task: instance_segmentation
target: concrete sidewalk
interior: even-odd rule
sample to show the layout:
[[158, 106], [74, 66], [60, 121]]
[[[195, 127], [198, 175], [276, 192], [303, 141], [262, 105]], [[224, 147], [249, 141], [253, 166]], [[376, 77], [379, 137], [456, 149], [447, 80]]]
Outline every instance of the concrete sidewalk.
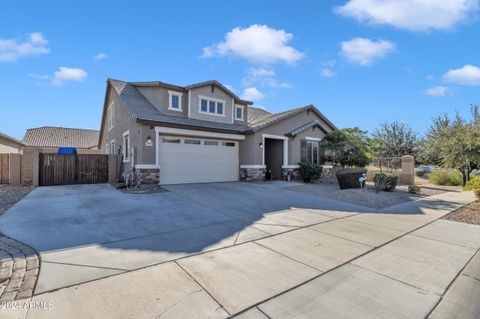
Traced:
[[[192, 256], [182, 255], [159, 264], [130, 270], [124, 265], [120, 274], [113, 273], [108, 277], [34, 296], [32, 300], [37, 303], [52, 302], [52, 309], [33, 309], [19, 314], [22, 318], [223, 318], [238, 314], [240, 318], [319, 318], [424, 318], [430, 314], [449, 287], [480, 247], [480, 227], [441, 220], [442, 216], [474, 200], [472, 193], [446, 193], [422, 200], [397, 205], [388, 209], [374, 212], [334, 211], [333, 202], [328, 204], [328, 209], [310, 207], [284, 210], [256, 218], [253, 227], [260, 231], [271, 231], [266, 235], [254, 234], [237, 243], [241, 231], [231, 243]], [[472, 265], [465, 274], [478, 279], [478, 267]], [[197, 203], [201, 201], [201, 194], [186, 194], [195, 197]], [[249, 216], [247, 210], [241, 207], [244, 217]], [[115, 263], [120, 265], [122, 261], [119, 254]], [[13, 319], [18, 313], [9, 312]], [[446, 303], [452, 288], [444, 299]], [[295, 200], [289, 199], [291, 205]]]

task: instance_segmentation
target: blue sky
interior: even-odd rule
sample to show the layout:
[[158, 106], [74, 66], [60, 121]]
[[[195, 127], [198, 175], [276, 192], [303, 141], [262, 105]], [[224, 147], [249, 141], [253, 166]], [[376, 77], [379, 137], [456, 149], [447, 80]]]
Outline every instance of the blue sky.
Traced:
[[444, 112], [468, 114], [471, 103], [480, 104], [480, 54], [478, 0], [446, 0], [433, 2], [425, 0], [265, 1], [175, 1], [42, 1], [0, 0], [0, 30], [1, 132], [21, 139], [27, 128], [48, 125], [99, 129], [106, 79], [113, 78], [129, 81], [147, 81], [156, 80], [181, 85], [216, 79], [232, 88], [238, 95], [255, 100], [255, 104], [274, 112], [313, 103], [339, 127], [358, 127], [371, 131], [381, 122], [395, 119], [409, 123], [420, 134], [424, 133], [434, 116]]

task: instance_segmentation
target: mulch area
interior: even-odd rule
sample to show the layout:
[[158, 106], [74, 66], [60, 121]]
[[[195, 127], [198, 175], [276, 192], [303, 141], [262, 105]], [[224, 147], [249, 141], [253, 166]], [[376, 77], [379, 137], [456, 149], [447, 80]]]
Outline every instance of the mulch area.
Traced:
[[471, 224], [480, 225], [480, 201], [475, 201], [443, 217], [443, 219], [453, 221]]
[[16, 186], [0, 184], [0, 215], [7, 210], [25, 196], [31, 191], [32, 191], [33, 187], [29, 186]]
[[141, 184], [138, 188], [134, 189], [128, 189], [124, 187], [118, 188], [118, 190], [124, 193], [133, 194], [149, 194], [167, 192], [169, 191], [157, 185]]

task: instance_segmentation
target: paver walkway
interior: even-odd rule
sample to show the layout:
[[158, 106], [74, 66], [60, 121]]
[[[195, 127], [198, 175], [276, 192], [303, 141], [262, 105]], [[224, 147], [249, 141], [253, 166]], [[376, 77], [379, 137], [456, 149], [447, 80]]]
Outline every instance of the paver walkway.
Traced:
[[[441, 220], [439, 218], [473, 200], [472, 193], [446, 193], [426, 199], [402, 204], [381, 211], [360, 213], [303, 207], [267, 214], [250, 226], [256, 229], [237, 243], [242, 232], [237, 233], [232, 241], [195, 255], [185, 255], [133, 270], [123, 269], [122, 273], [61, 289], [35, 295], [31, 300], [39, 304], [51, 303], [51, 309], [31, 309], [27, 311], [8, 313], [13, 318], [126, 318], [223, 318], [236, 315], [240, 318], [424, 318], [428, 316], [446, 318], [455, 308], [443, 306], [458, 287], [460, 293], [467, 294], [465, 289], [478, 289], [478, 258], [472, 259], [480, 247], [480, 227]], [[194, 189], [181, 194], [207, 206], [230, 205], [230, 202], [208, 202]], [[474, 314], [478, 308], [471, 308], [465, 313]], [[242, 210], [239, 216], [248, 217], [247, 210]]]

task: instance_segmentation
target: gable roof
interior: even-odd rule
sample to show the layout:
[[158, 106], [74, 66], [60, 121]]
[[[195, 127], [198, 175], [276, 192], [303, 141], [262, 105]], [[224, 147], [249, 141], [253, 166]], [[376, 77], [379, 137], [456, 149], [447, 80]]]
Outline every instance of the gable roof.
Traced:
[[263, 109], [255, 107], [250, 106], [248, 109], [248, 118], [247, 120], [249, 123], [259, 117], [271, 114], [271, 113]]
[[12, 137], [0, 132], [0, 137], [1, 137], [12, 142], [16, 143], [20, 145], [25, 146], [25, 144], [23, 142]]
[[295, 136], [304, 131], [312, 127], [317, 127], [321, 129], [324, 133], [328, 133], [322, 126], [320, 121], [316, 120], [315, 120], [308, 122], [286, 133], [287, 136]]
[[291, 117], [302, 112], [307, 111], [312, 111], [318, 116], [333, 130], [337, 129], [334, 124], [329, 121], [317, 108], [312, 105], [305, 106], [293, 109], [278, 113], [269, 113], [251, 118], [250, 117], [248, 123], [254, 132]]
[[97, 148], [99, 137], [99, 130], [93, 130], [69, 128], [45, 126], [43, 127], [27, 129], [26, 133], [23, 139], [24, 144], [28, 146], [43, 147], [73, 147], [81, 149], [88, 149]]

